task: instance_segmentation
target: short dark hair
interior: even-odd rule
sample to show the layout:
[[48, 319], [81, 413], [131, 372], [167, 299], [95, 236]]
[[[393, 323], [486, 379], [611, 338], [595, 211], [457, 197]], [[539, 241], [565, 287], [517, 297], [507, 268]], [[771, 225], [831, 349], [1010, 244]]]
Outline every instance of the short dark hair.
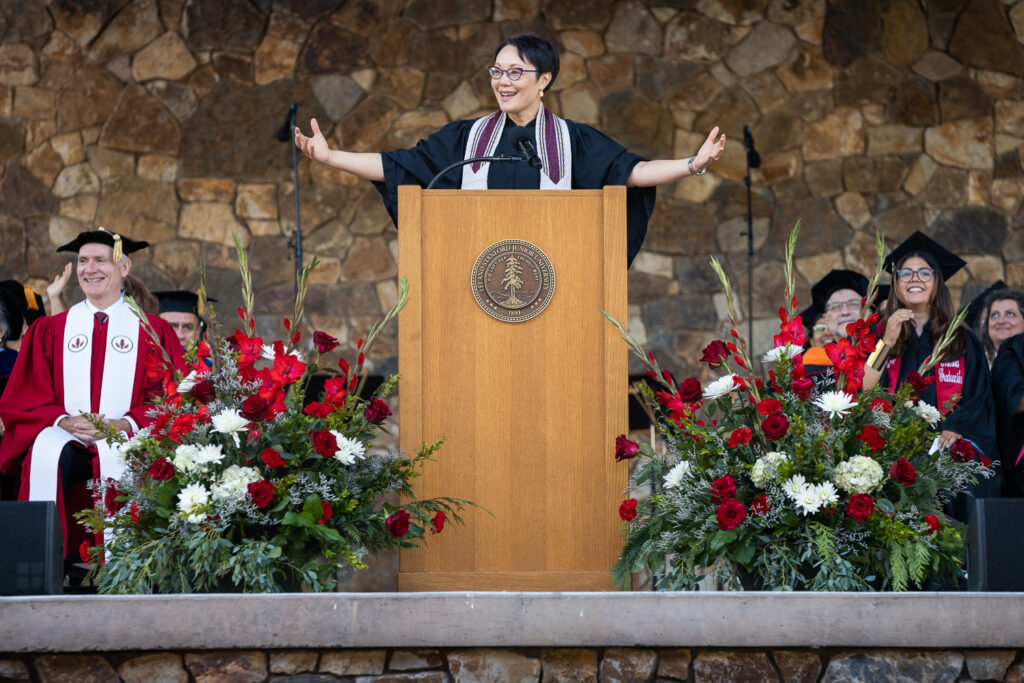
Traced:
[[544, 73], [551, 73], [551, 79], [544, 91], [551, 88], [557, 77], [560, 66], [557, 48], [552, 42], [535, 34], [524, 33], [510, 36], [499, 43], [494, 52], [494, 60], [503, 48], [510, 45], [516, 48], [520, 57], [531, 64], [538, 70], [537, 78]]
[[997, 351], [988, 333], [988, 318], [991, 307], [996, 301], [1011, 300], [1015, 302], [1020, 311], [1024, 313], [1024, 291], [1006, 288], [994, 291], [987, 295], [983, 301], [979, 314], [975, 332], [982, 342], [990, 361], [994, 359]]

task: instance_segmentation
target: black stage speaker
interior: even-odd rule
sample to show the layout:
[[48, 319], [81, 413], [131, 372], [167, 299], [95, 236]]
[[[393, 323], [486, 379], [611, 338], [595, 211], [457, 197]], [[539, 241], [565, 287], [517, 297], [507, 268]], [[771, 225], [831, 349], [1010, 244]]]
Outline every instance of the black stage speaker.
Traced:
[[968, 591], [1024, 591], [1024, 498], [979, 498], [974, 500], [975, 506], [968, 525], [967, 537], [968, 549]]
[[5, 549], [0, 555], [0, 595], [58, 595], [63, 593], [63, 533], [54, 502], [0, 501], [0, 548]]

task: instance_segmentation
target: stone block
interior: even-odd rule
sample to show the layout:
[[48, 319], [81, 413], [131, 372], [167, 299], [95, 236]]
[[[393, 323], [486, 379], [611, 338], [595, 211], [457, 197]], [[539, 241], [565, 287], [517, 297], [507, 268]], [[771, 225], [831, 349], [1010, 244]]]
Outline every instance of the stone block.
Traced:
[[974, 680], [1003, 680], [1009, 666], [1013, 663], [1017, 653], [1012, 650], [971, 650], [965, 652], [967, 671]]
[[[410, 671], [422, 669], [436, 669], [444, 666], [444, 658], [439, 650], [396, 650], [392, 652], [388, 667], [389, 671]], [[382, 301], [383, 306], [389, 307], [394, 302], [386, 303]]]
[[[728, 28], [721, 23], [694, 11], [682, 11], [665, 26], [665, 44], [663, 56], [705, 63], [719, 61], [733, 43]], [[747, 50], [732, 59], [742, 68], [748, 67]]]
[[[29, 171], [46, 187], [52, 187], [57, 176], [63, 170], [64, 166], [59, 156], [49, 144], [44, 143], [37, 147], [25, 157], [25, 164]], [[4, 132], [0, 126], [0, 135]]]
[[177, 172], [177, 160], [175, 157], [160, 155], [145, 155], [139, 158], [137, 169], [138, 176], [147, 180], [152, 180], [167, 183], [172, 183], [176, 180]]
[[919, 154], [922, 150], [922, 132], [920, 128], [900, 125], [884, 125], [867, 129], [867, 154], [872, 156], [890, 154], [900, 155], [907, 154]]
[[447, 657], [450, 671], [455, 683], [466, 683], [483, 680], [529, 682], [538, 681], [541, 673], [541, 660], [515, 652], [480, 648], [471, 650], [458, 650], [449, 652]]
[[319, 656], [315, 651], [303, 650], [289, 650], [287, 651], [274, 651], [270, 653], [269, 669], [271, 674], [285, 674], [290, 675], [317, 671]]
[[804, 651], [774, 650], [771, 654], [782, 676], [782, 680], [786, 683], [815, 683], [820, 675], [822, 668], [822, 663], [820, 658], [816, 653]]
[[0, 181], [0, 206], [3, 206], [3, 213], [12, 216], [22, 218], [51, 214], [57, 211], [58, 203], [48, 187], [43, 185], [26, 167], [14, 161], [7, 164], [4, 175]]
[[990, 169], [994, 162], [992, 119], [987, 117], [954, 121], [927, 128], [925, 132], [925, 152], [940, 164], [969, 169]]
[[430, 672], [398, 673], [370, 677], [362, 676], [354, 678], [355, 683], [449, 683], [451, 679], [443, 672], [428, 671]]
[[932, 158], [926, 155], [920, 155], [912, 167], [904, 184], [904, 189], [913, 196], [917, 196], [925, 187], [938, 166]]
[[813, 161], [845, 157], [862, 154], [864, 150], [864, 121], [858, 109], [848, 107], [837, 110], [819, 123], [807, 127], [802, 147], [805, 161]]
[[397, 271], [395, 263], [391, 256], [384, 238], [377, 236], [360, 236], [355, 238], [342, 265], [342, 275], [347, 280], [378, 280], [394, 276]]
[[26, 86], [34, 84], [38, 79], [38, 74], [35, 55], [31, 47], [24, 43], [11, 43], [0, 45], [0, 84], [12, 86]]
[[186, 78], [199, 64], [182, 38], [174, 31], [168, 31], [134, 55], [131, 66], [132, 76], [138, 83], [154, 79], [180, 80]]
[[798, 92], [829, 89], [833, 86], [833, 77], [831, 68], [825, 60], [820, 46], [804, 44], [800, 45], [795, 58], [782, 66], [778, 70], [778, 75], [787, 89], [791, 92]]
[[181, 655], [166, 653], [156, 653], [130, 659], [121, 664], [118, 671], [124, 683], [188, 683], [189, 677], [183, 666]]
[[242, 218], [261, 219], [278, 219], [277, 196], [276, 184], [268, 183], [253, 184], [241, 183], [237, 187], [237, 194], [235, 200], [235, 209], [238, 216]]
[[262, 652], [226, 651], [224, 652], [211, 652], [191, 653], [185, 654], [185, 665], [197, 683], [262, 683], [267, 675], [267, 666], [266, 655]]
[[912, 67], [916, 73], [933, 82], [940, 82], [958, 75], [963, 72], [963, 66], [946, 53], [935, 50], [931, 50], [922, 55]]
[[720, 681], [756, 681], [771, 682], [778, 681], [779, 677], [766, 654], [761, 652], [706, 651], [698, 654], [693, 663], [695, 683], [710, 683]]
[[67, 167], [59, 173], [53, 186], [53, 194], [59, 198], [66, 198], [82, 194], [94, 194], [100, 192], [100, 180], [87, 163], [82, 163]]
[[179, 237], [215, 242], [229, 246], [234, 245], [233, 236], [236, 236], [243, 247], [248, 246], [250, 236], [247, 228], [235, 218], [231, 205], [211, 202], [184, 203], [179, 222]]
[[1000, 132], [1007, 133], [1018, 136], [1024, 136], [1024, 101], [1016, 100], [999, 100], [994, 104], [995, 120], [995, 129]]
[[120, 93], [125, 87], [110, 74], [94, 67], [81, 65], [77, 67], [67, 87], [61, 89], [56, 101], [58, 131], [65, 132], [106, 123], [118, 102]]
[[672, 649], [670, 650], [663, 650], [659, 652], [659, 659], [657, 673], [658, 678], [670, 678], [684, 681], [689, 680], [689, 670], [692, 659], [691, 649]]
[[542, 651], [541, 656], [542, 675], [541, 682], [546, 683], [567, 682], [596, 683], [598, 679], [598, 655], [595, 650], [587, 649], [546, 649]]
[[657, 651], [638, 648], [606, 648], [601, 659], [599, 673], [601, 681], [630, 681], [647, 680], [654, 674], [657, 664]]
[[162, 29], [156, 0], [141, 0], [130, 4], [110, 21], [89, 48], [89, 59], [95, 63], [106, 63], [120, 55], [130, 54], [142, 48], [159, 36]]
[[568, 30], [561, 33], [561, 41], [564, 49], [585, 58], [595, 57], [604, 54], [606, 50], [601, 34], [594, 31], [580, 30]]
[[23, 662], [19, 660], [0, 660], [0, 679], [7, 680], [30, 680], [31, 676], [27, 665]]
[[120, 679], [112, 666], [103, 657], [96, 655], [44, 655], [34, 660], [34, 667], [40, 683], [77, 683], [81, 681], [88, 681], [98, 683], [119, 683]]
[[182, 201], [193, 202], [229, 202], [234, 198], [236, 189], [236, 182], [229, 178], [182, 178], [178, 180], [177, 187], [178, 194]]
[[133, 155], [102, 147], [90, 146], [85, 149], [88, 162], [97, 175], [104, 181], [131, 176], [135, 175], [135, 160]]
[[836, 210], [843, 219], [854, 228], [859, 228], [867, 223], [871, 218], [871, 214], [866, 202], [862, 194], [855, 192], [846, 192], [836, 197], [835, 202]]
[[714, 306], [712, 301], [707, 295], [685, 295], [667, 296], [644, 304], [644, 321], [648, 330], [712, 329], [716, 321]]
[[383, 672], [387, 652], [383, 650], [345, 650], [341, 651], [326, 652], [322, 655], [319, 667], [320, 672], [340, 676], [369, 675], [377, 675]]
[[[177, 282], [182, 282], [193, 273], [197, 272], [201, 254], [199, 246], [195, 241], [171, 239], [156, 243], [151, 246], [153, 262], [157, 264], [165, 273]], [[215, 264], [206, 261], [208, 267]]]
[[131, 235], [133, 226], [138, 218], [144, 217], [166, 226], [173, 226], [179, 223], [178, 209], [179, 204], [172, 185], [166, 183], [144, 180], [133, 176], [105, 182], [97, 211], [97, 222], [113, 230]]
[[147, 93], [143, 88], [136, 86], [129, 86], [123, 93], [114, 111], [104, 125], [100, 142], [102, 146], [134, 152], [177, 155], [181, 134], [176, 119], [161, 103]]
[[822, 683], [836, 683], [848, 681], [887, 680], [925, 680], [953, 682], [957, 680], [964, 663], [964, 656], [958, 652], [946, 651], [930, 651], [920, 652], [897, 650], [874, 650], [862, 652], [841, 653], [831, 658], [822, 679]]
[[843, 159], [843, 179], [845, 188], [850, 191], [856, 191], [864, 193], [882, 193], [899, 191], [910, 171], [907, 164], [900, 156], [871, 156], [869, 157], [850, 157]]
[[968, 172], [943, 166], [936, 169], [926, 186], [917, 196], [918, 202], [927, 207], [950, 208], [961, 206], [966, 202], [968, 186]]
[[254, 82], [258, 85], [264, 85], [279, 80], [292, 78], [294, 74], [296, 61], [301, 48], [300, 44], [291, 40], [283, 39], [267, 35], [256, 50], [253, 61], [254, 71]]
[[661, 54], [662, 40], [661, 27], [644, 5], [632, 2], [616, 3], [612, 20], [604, 36], [605, 45], [612, 52], [629, 52], [656, 55]]
[[91, 225], [94, 221], [99, 199], [98, 195], [92, 195], [81, 195], [76, 197], [72, 197], [61, 201], [59, 211], [60, 215], [69, 218]]

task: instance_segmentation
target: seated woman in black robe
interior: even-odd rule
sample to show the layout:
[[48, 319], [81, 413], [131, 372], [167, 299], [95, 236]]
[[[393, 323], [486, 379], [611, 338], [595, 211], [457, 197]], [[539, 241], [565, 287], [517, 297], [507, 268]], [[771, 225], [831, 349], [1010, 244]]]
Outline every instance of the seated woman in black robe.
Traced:
[[[886, 259], [885, 268], [893, 274], [892, 289], [885, 310], [885, 325], [881, 340], [884, 344], [873, 365], [865, 365], [864, 389], [869, 389], [879, 384], [893, 392], [930, 357], [936, 344], [945, 334], [954, 316], [951, 297], [945, 282], [965, 265], [964, 261], [921, 233], [915, 232], [895, 249]], [[973, 333], [961, 325], [938, 365], [925, 375], [935, 379], [917, 397], [936, 408], [943, 414], [937, 445], [945, 451], [962, 438], [968, 440], [987, 457], [998, 460], [995, 436], [995, 418], [989, 370], [983, 347]], [[997, 469], [997, 477], [982, 479], [970, 490], [956, 499], [947, 511], [954, 517], [966, 523], [973, 497], [1000, 496], [1001, 478]]]
[[560, 67], [557, 51], [551, 42], [529, 33], [502, 40], [495, 51], [494, 64], [487, 69], [499, 110], [481, 119], [452, 122], [414, 147], [383, 153], [356, 153], [330, 149], [315, 119], [310, 121], [313, 135], [307, 138], [296, 126], [294, 139], [299, 148], [310, 158], [374, 182], [397, 226], [397, 188], [401, 185], [427, 186], [438, 173], [457, 161], [482, 156], [522, 157], [521, 137], [531, 141], [539, 163], [471, 163], [447, 173], [434, 187], [441, 189], [598, 189], [606, 185], [627, 185], [627, 257], [630, 264], [643, 243], [655, 196], [654, 187], [692, 175], [702, 175], [725, 148], [725, 137], [716, 126], [693, 158], [649, 161], [625, 150], [622, 146], [593, 128], [557, 117], [543, 106], [542, 97], [555, 81]]
[[1002, 342], [992, 367], [992, 381], [996, 415], [998, 444], [1003, 457], [1005, 484], [1005, 495], [1013, 497], [1024, 497], [1024, 334], [1018, 334]]

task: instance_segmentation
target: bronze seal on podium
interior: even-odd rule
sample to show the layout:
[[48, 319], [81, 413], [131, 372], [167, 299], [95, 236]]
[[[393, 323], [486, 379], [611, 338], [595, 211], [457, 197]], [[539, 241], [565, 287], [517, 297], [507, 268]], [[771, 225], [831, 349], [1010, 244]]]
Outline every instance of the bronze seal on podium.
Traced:
[[477, 258], [471, 273], [471, 286], [476, 300], [482, 309], [494, 318], [506, 322], [522, 322], [530, 319], [541, 313], [551, 300], [555, 286], [555, 276], [550, 260], [537, 246], [523, 240], [511, 239], [494, 243], [485, 249]]

